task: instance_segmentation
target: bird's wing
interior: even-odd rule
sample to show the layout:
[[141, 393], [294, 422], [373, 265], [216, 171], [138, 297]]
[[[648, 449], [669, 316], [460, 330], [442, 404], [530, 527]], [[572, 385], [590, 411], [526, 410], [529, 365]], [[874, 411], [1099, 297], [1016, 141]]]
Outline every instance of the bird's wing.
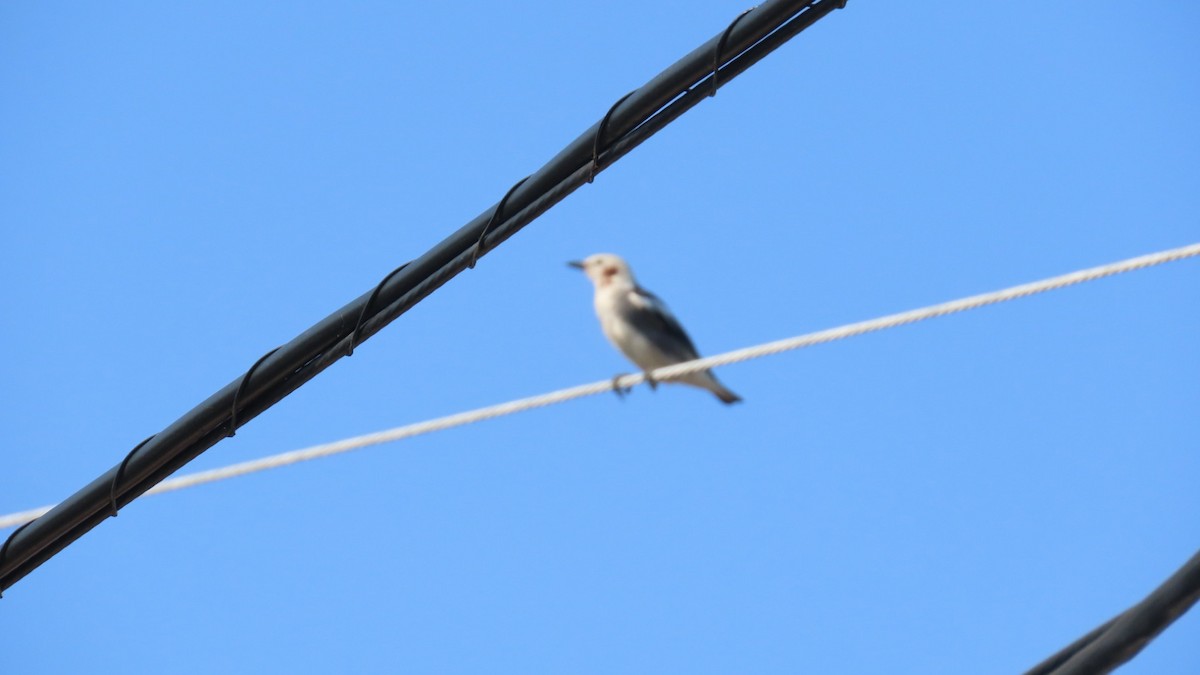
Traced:
[[700, 358], [690, 338], [674, 316], [659, 298], [642, 288], [636, 287], [629, 293], [630, 314], [629, 321], [636, 330], [650, 338], [663, 352], [682, 361]]

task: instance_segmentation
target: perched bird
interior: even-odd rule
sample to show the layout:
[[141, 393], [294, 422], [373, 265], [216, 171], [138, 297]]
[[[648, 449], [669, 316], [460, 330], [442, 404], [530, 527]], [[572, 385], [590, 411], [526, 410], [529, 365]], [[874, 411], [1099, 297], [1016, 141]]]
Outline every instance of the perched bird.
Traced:
[[[648, 376], [650, 370], [699, 358], [693, 343], [679, 323], [660, 299], [637, 285], [629, 265], [621, 257], [611, 254], [594, 254], [582, 261], [569, 262], [570, 266], [583, 270], [594, 285], [594, 305], [604, 333], [611, 343], [647, 374], [647, 381], [653, 388], [656, 382]], [[721, 384], [710, 371], [704, 370], [673, 380], [709, 390], [727, 405], [742, 399]]]

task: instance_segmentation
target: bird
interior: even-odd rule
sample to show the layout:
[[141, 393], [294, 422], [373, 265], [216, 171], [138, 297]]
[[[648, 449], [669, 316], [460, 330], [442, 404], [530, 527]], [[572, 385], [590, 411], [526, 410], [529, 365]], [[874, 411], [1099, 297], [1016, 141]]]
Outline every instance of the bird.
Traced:
[[[601, 253], [589, 256], [581, 261], [570, 261], [568, 265], [583, 271], [594, 286], [594, 306], [604, 334], [613, 345], [645, 373], [647, 382], [655, 389], [656, 381], [648, 374], [655, 369], [700, 358], [693, 342], [662, 300], [638, 285], [629, 264], [618, 255]], [[711, 391], [722, 403], [733, 404], [743, 399], [721, 384], [709, 370], [702, 370], [672, 380]]]

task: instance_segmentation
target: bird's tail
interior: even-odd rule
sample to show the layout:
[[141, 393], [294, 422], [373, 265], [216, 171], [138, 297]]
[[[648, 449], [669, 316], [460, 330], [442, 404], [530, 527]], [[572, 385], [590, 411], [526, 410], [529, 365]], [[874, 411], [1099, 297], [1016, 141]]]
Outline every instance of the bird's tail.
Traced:
[[705, 371], [695, 374], [684, 381], [712, 392], [722, 402], [727, 405], [743, 401], [743, 399], [739, 396], [720, 383], [712, 373], [708, 371]]

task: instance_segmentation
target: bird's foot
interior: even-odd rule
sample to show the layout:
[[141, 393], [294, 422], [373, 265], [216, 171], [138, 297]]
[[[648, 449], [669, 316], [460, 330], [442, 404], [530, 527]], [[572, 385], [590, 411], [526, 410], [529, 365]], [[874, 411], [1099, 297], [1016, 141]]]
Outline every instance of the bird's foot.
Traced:
[[652, 391], [656, 391], [657, 386], [658, 382], [655, 378], [651, 376], [650, 372], [644, 371], [643, 373], [645, 382], [650, 387]]
[[623, 399], [625, 395], [632, 392], [632, 387], [622, 387], [619, 381], [629, 373], [619, 373], [612, 378], [612, 387], [614, 392], [619, 398]]

